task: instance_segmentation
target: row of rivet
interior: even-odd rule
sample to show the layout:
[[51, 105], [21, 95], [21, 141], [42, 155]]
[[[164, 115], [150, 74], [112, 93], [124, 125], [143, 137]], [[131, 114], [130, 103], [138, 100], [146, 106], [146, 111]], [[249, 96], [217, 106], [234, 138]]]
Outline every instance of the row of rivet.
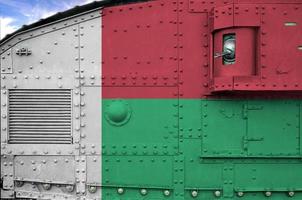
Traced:
[[[140, 191], [139, 191], [142, 196], [144, 196], [148, 194], [148, 190], [143, 188], [144, 189], [140, 189]], [[117, 188], [117, 193], [121, 195], [125, 193], [126, 192], [124, 188]], [[164, 196], [169, 196], [171, 193], [171, 191], [169, 190], [164, 190], [163, 193]]]
[[[191, 196], [194, 198], [198, 197], [199, 194], [197, 190], [193, 190], [192, 192], [191, 190]], [[215, 197], [220, 197], [221, 195], [221, 191], [218, 190], [213, 193]], [[272, 196], [272, 192], [271, 191], [268, 191], [264, 192], [264, 194], [267, 198], [268, 197]], [[293, 197], [295, 194], [295, 192], [294, 191], [290, 191], [287, 193], [289, 197]], [[238, 193], [237, 191], [237, 196], [239, 197], [243, 197], [245, 193], [241, 191], [239, 191]]]
[[[25, 40], [29, 38], [36, 37], [43, 34], [47, 33], [70, 26], [77, 24], [81, 21], [90, 20], [91, 18], [95, 18], [101, 15], [101, 13], [100, 12], [97, 12], [93, 13], [88, 15], [90, 16], [81, 17], [77, 17], [79, 18], [72, 20], [74, 21], [70, 23], [66, 21], [67, 22], [64, 22], [62, 26], [53, 26], [51, 27], [53, 28], [49, 28], [50, 26], [44, 29], [38, 31], [34, 31], [35, 32], [38, 32], [38, 34], [34, 34], [32, 30], [31, 33], [30, 33], [26, 33], [27, 35], [27, 36], [15, 38], [19, 41], [15, 41], [17, 42], [11, 44], [9, 43], [5, 49], [3, 46], [1, 49], [1, 54], [7, 50], [6, 48], [10, 48], [11, 47], [15, 45], [15, 43], [17, 43], [21, 41]], [[62, 35], [65, 35], [65, 32], [62, 32]], [[73, 29], [75, 32], [74, 28]], [[69, 21], [71, 21], [70, 19]]]

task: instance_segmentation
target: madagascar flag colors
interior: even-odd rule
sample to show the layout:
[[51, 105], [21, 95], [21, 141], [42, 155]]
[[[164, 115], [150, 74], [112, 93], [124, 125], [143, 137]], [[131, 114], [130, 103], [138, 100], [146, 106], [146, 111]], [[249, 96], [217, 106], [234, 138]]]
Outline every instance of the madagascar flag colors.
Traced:
[[[269, 197], [273, 199], [302, 198], [302, 187], [301, 92], [301, 75], [302, 55], [298, 48], [301, 43], [301, 23], [299, 28], [285, 26], [284, 22], [301, 20], [301, 4], [265, 4], [261, 1], [239, 1], [210, 1], [162, 0], [108, 7], [102, 10], [101, 36], [102, 40], [102, 64], [101, 68], [102, 84], [101, 100], [102, 121], [102, 199], [262, 199]], [[225, 49], [225, 35], [231, 35], [234, 55], [232, 63], [225, 63], [223, 53], [230, 55]]]

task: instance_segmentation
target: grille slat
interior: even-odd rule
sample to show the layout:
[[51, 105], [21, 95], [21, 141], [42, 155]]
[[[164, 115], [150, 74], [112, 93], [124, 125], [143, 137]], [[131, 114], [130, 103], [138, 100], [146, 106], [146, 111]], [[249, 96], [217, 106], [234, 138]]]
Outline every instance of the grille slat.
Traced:
[[13, 144], [71, 144], [72, 142], [71, 130], [72, 124], [72, 101], [71, 90], [59, 89], [19, 89], [15, 90], [9, 90], [9, 97], [8, 101], [9, 107], [8, 111], [9, 117], [8, 121], [9, 127], [9, 142]]

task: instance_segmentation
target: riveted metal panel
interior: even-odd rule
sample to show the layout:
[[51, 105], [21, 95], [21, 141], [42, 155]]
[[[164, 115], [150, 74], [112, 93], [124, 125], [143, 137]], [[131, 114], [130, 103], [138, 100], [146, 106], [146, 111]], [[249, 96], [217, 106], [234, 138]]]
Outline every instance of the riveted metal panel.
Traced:
[[247, 121], [243, 111], [242, 111], [246, 102], [238, 100], [214, 100], [210, 101], [202, 100], [202, 157], [212, 156], [213, 157], [241, 157], [246, 155], [246, 151], [242, 143], [243, 139], [246, 134]]
[[300, 151], [299, 137], [300, 139], [300, 113], [299, 115], [300, 101], [280, 101], [260, 102], [248, 101], [247, 112], [248, 119], [247, 130], [247, 136], [246, 140], [248, 148], [249, 156], [275, 156], [286, 157], [299, 156], [300, 154], [299, 149]]
[[13, 50], [9, 49], [5, 52], [1, 53], [0, 58], [0, 66], [1, 74], [5, 74], [12, 73], [13, 71], [13, 64], [12, 55], [12, 51]]
[[15, 180], [31, 182], [56, 183], [61, 184], [75, 184], [75, 161], [73, 156], [16, 156], [14, 161], [15, 163]]
[[0, 125], [1, 131], [1, 143], [7, 143], [8, 135], [8, 125], [7, 116], [8, 114], [7, 109], [7, 105], [8, 95], [7, 97], [8, 91], [6, 90], [1, 90], [1, 114], [0, 112], [1, 118], [1, 127]]
[[175, 86], [178, 80], [177, 53], [177, 49], [182, 47], [177, 45], [177, 12], [175, 12], [176, 2], [159, 0], [161, 1], [152, 1], [144, 3], [124, 5], [110, 8], [103, 9], [103, 49], [107, 49], [103, 53], [103, 86], [109, 86]]
[[81, 146], [80, 144], [81, 149], [81, 153], [85, 155], [101, 155], [102, 140], [102, 136], [101, 111], [102, 102], [101, 95], [101, 91], [100, 87], [81, 87], [81, 102], [85, 103], [85, 105], [81, 106]]
[[[102, 145], [103, 155], [173, 155], [178, 150], [178, 103], [177, 99], [103, 99], [102, 103], [103, 103], [102, 123], [103, 141]], [[114, 109], [121, 107], [125, 110], [125, 114], [121, 121], [115, 121], [115, 114]]]
[[[81, 23], [79, 24], [80, 32], [80, 77], [82, 85], [88, 85], [93, 86], [95, 85], [100, 86], [101, 82], [101, 77], [100, 68], [101, 64], [102, 34], [101, 35], [102, 29], [102, 18], [98, 17]], [[98, 13], [101, 11], [97, 11]], [[94, 38], [93, 40], [90, 38]]]
[[100, 155], [95, 155], [97, 156], [87, 156], [87, 185], [94, 185], [100, 187], [102, 184], [102, 160]]
[[188, 11], [192, 13], [196, 13], [205, 12], [205, 13], [210, 12], [214, 8], [212, 7], [217, 7], [222, 6], [227, 4], [231, 4], [235, 1], [233, 0], [188, 0]]
[[[173, 184], [172, 173], [166, 173], [167, 170], [171, 170], [173, 165], [173, 157], [169, 156], [146, 156], [148, 157], [140, 156], [104, 156], [103, 161], [106, 165], [104, 169], [103, 179], [105, 187], [115, 186], [119, 186], [121, 185], [138, 188], [154, 188], [171, 189]], [[130, 177], [137, 177], [134, 179]]]
[[[1, 176], [2, 188], [0, 189], [7, 190], [13, 190], [14, 188], [14, 158], [13, 156], [3, 155], [1, 157]], [[13, 197], [9, 195], [9, 193], [4, 193], [8, 195], [8, 197]]]

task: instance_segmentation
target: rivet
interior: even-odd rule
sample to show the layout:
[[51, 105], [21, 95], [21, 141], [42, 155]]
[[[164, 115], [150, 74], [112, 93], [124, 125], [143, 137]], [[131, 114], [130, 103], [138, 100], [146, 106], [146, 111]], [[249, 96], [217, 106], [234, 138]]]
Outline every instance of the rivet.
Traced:
[[289, 191], [288, 194], [289, 197], [293, 197], [295, 194], [295, 192], [293, 191]]
[[95, 193], [97, 191], [97, 187], [95, 186], [90, 186], [89, 185], [88, 190], [90, 193]]
[[117, 191], [118, 194], [123, 194], [124, 193], [124, 189], [122, 188], [118, 188]]
[[41, 185], [43, 186], [42, 187], [46, 190], [50, 190], [51, 186], [49, 183], [45, 183]]
[[195, 190], [191, 192], [192, 197], [194, 198], [198, 196], [198, 192]]
[[168, 190], [164, 190], [164, 192], [163, 192], [165, 196], [169, 196], [170, 195], [170, 191]]
[[269, 197], [273, 194], [269, 191], [266, 191], [265, 194], [265, 196]]
[[244, 193], [240, 191], [240, 192], [237, 193], [238, 198], [239, 197], [243, 197], [244, 195]]
[[147, 190], [145, 189], [141, 189], [140, 191], [141, 195], [144, 195], [142, 196], [147, 195]]
[[217, 191], [214, 192], [214, 194], [216, 197], [220, 197], [221, 196], [221, 192], [217, 190]]

